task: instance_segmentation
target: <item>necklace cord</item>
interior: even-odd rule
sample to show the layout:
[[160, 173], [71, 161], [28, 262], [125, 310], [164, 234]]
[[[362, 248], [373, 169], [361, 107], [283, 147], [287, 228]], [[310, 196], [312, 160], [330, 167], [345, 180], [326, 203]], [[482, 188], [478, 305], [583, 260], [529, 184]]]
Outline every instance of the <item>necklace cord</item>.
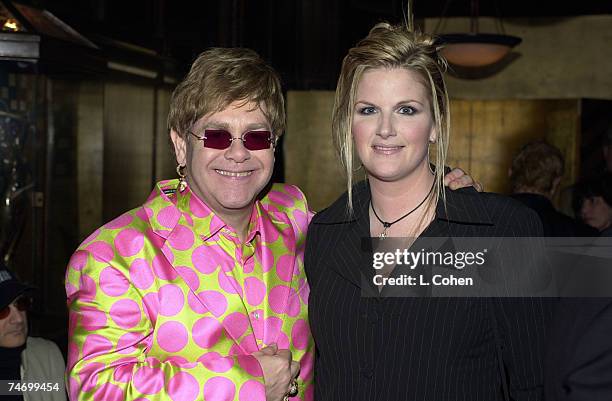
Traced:
[[428, 199], [432, 192], [435, 185], [435, 180], [427, 194], [420, 203], [411, 210], [404, 215], [392, 222], [387, 222], [381, 219], [378, 215], [373, 205], [372, 196], [370, 202], [370, 206], [375, 216], [379, 222], [383, 225], [384, 229], [384, 233], [386, 233], [387, 229], [398, 222], [407, 217], [414, 212], [423, 205], [426, 200]]

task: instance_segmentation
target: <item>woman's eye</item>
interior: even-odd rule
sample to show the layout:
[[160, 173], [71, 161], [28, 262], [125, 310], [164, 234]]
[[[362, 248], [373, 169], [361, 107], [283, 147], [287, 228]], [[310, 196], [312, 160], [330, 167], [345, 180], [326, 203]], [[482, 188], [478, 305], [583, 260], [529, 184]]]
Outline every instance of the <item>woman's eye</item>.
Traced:
[[370, 106], [366, 106], [368, 107], [363, 107], [359, 109], [359, 113], [365, 115], [367, 115], [375, 113], [375, 108]]
[[401, 114], [406, 114], [411, 115], [416, 113], [417, 111], [414, 107], [408, 106], [401, 106], [398, 111]]

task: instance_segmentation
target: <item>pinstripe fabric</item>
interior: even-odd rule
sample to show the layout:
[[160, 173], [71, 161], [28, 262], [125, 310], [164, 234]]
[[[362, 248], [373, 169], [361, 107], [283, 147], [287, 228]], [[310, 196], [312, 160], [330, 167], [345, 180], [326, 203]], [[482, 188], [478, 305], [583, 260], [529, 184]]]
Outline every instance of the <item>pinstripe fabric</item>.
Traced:
[[[361, 251], [360, 239], [369, 236], [368, 204], [370, 195], [366, 183], [359, 183], [354, 189], [355, 214], [353, 218], [346, 217], [346, 196], [342, 197], [327, 209], [316, 215], [309, 229], [306, 253], [305, 268], [311, 287], [309, 306], [310, 323], [317, 350], [315, 365], [316, 401], [336, 400], [487, 401], [503, 400], [503, 396], [491, 319], [487, 308], [492, 308], [503, 343], [503, 357], [512, 400], [542, 400], [542, 357], [547, 323], [550, 317], [551, 303], [540, 299], [397, 298], [362, 297], [361, 272], [371, 271], [371, 255]], [[439, 203], [436, 218], [422, 236], [542, 236], [542, 227], [536, 214], [514, 201], [494, 194], [478, 194], [472, 188], [447, 192], [447, 209]]]

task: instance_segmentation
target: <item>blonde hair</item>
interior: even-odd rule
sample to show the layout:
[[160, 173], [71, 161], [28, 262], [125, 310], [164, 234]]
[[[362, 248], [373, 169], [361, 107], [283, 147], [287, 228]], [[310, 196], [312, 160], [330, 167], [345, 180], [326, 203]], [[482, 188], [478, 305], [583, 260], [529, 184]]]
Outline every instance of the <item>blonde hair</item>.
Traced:
[[448, 145], [450, 117], [449, 102], [446, 86], [443, 75], [447, 67], [446, 60], [440, 55], [434, 38], [426, 34], [410, 30], [404, 26], [379, 23], [372, 28], [367, 37], [361, 40], [355, 47], [351, 48], [344, 59], [336, 90], [332, 119], [332, 132], [335, 146], [347, 176], [348, 204], [349, 212], [352, 212], [352, 187], [355, 176], [353, 167], [355, 158], [352, 135], [352, 122], [358, 85], [362, 75], [366, 70], [378, 68], [405, 68], [420, 74], [430, 95], [431, 112], [434, 120], [437, 133], [437, 143], [434, 162], [435, 168], [435, 181], [432, 199], [437, 199], [441, 196], [445, 200], [443, 187], [444, 169]]
[[202, 117], [210, 113], [223, 110], [234, 101], [252, 102], [261, 107], [264, 114], [271, 126], [273, 133], [278, 137], [284, 132], [286, 122], [284, 101], [280, 80], [275, 70], [269, 65], [253, 50], [244, 48], [212, 48], [201, 53], [192, 65], [190, 71], [184, 79], [175, 89], [171, 98], [167, 125], [170, 130], [174, 130], [184, 138], [195, 122]]

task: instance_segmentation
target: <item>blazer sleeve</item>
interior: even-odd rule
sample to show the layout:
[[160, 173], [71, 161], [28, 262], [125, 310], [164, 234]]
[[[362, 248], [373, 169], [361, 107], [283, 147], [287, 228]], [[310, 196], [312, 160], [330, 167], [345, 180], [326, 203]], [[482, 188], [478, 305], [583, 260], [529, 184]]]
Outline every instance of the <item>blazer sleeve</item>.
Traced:
[[[261, 367], [254, 356], [244, 355], [224, 357], [211, 351], [212, 357], [205, 360], [186, 360], [182, 358], [164, 361], [146, 356], [152, 341], [154, 328], [146, 312], [146, 301], [136, 287], [124, 276], [128, 286], [120, 301], [125, 309], [99, 287], [101, 271], [114, 264], [86, 250], [78, 250], [69, 263], [66, 275], [66, 285], [69, 313], [69, 342], [67, 370], [67, 385], [70, 399], [89, 401], [106, 400], [110, 401], [148, 399], [191, 400], [211, 398], [246, 401], [265, 401], [265, 389]], [[126, 330], [124, 318], [131, 321], [130, 328]], [[140, 313], [140, 317], [133, 315]]]
[[[507, 298], [499, 297], [492, 300], [493, 315], [499, 336], [497, 345], [501, 348], [502, 360], [505, 372], [510, 399], [517, 401], [538, 401], [543, 399], [544, 365], [543, 361], [547, 336], [547, 327], [551, 318], [556, 298]], [[535, 213], [528, 209], [520, 207], [507, 217], [510, 224], [502, 235], [509, 237], [526, 237], [524, 252], [506, 257], [506, 260], [512, 260], [515, 264], [504, 268], [539, 269], [538, 262], [544, 246], [542, 241], [537, 240], [543, 236], [543, 230], [541, 222]]]

